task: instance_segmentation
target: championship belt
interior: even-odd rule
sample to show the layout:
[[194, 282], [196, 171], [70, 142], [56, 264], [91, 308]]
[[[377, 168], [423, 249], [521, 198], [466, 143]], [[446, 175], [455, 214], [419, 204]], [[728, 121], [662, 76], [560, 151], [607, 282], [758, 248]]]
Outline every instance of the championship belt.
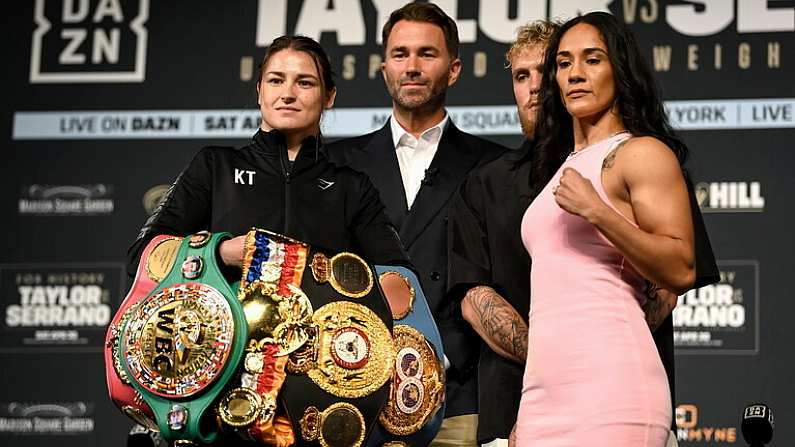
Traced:
[[[388, 397], [390, 382], [393, 376], [395, 352], [391, 334], [392, 318], [379, 286], [373, 268], [357, 255], [350, 253], [331, 254], [277, 234], [255, 229], [248, 235], [244, 260], [244, 276], [241, 282], [241, 299], [248, 315], [258, 313], [252, 309], [279, 309], [260, 314], [274, 317], [260, 317], [255, 325], [249, 318], [249, 327], [261, 327], [260, 337], [252, 336], [259, 344], [264, 340], [276, 353], [271, 358], [283, 359], [286, 376], [278, 396], [279, 407], [275, 413], [286, 412], [291, 421], [296, 445], [346, 446], [362, 446]], [[260, 348], [251, 346], [247, 355], [252, 357], [252, 371], [257, 371], [259, 365], [270, 361]], [[246, 372], [242, 375], [240, 388], [253, 389], [253, 382]], [[262, 392], [255, 392], [263, 403], [267, 399]], [[263, 442], [248, 429], [248, 437]], [[246, 303], [251, 300], [252, 312]], [[274, 361], [278, 369], [281, 363]]]
[[444, 412], [445, 373], [441, 338], [416, 275], [405, 267], [375, 266], [379, 279], [379, 283], [392, 309], [394, 318], [393, 341], [396, 354], [394, 362], [394, 374], [391, 381], [389, 399], [379, 415], [379, 421], [368, 441], [367, 446], [394, 445], [404, 445], [419, 446], [428, 445], [435, 437], [442, 423]]
[[141, 425], [151, 430], [158, 431], [158, 427], [154, 420], [154, 414], [141, 395], [133, 387], [122, 365], [122, 359], [118, 348], [122, 328], [126, 323], [140, 301], [145, 298], [170, 271], [174, 263], [182, 238], [165, 235], [158, 235], [151, 240], [143, 250], [133, 285], [121, 304], [109, 326], [105, 339], [104, 356], [108, 389], [111, 399], [121, 411]]
[[231, 236], [227, 233], [214, 233], [201, 232], [182, 241], [176, 256], [176, 264], [153, 292], [131, 309], [121, 330], [118, 348], [123, 370], [133, 386], [153, 412], [162, 435], [165, 439], [183, 445], [193, 442], [210, 443], [217, 435], [213, 403], [217, 401], [236, 373], [243, 357], [248, 329], [243, 309], [232, 287], [220, 272], [216, 262], [218, 244]]

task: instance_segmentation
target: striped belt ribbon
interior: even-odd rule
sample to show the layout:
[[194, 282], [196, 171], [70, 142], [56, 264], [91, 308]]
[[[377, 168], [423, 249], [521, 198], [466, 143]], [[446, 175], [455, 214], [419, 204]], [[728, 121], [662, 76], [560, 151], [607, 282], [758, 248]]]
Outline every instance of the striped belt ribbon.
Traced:
[[256, 281], [261, 281], [275, 286], [277, 294], [281, 296], [286, 296], [290, 294], [288, 285], [292, 285], [300, 288], [301, 280], [305, 269], [309, 245], [262, 229], [252, 229], [247, 235], [245, 243], [243, 269], [243, 276], [240, 284], [241, 289]]

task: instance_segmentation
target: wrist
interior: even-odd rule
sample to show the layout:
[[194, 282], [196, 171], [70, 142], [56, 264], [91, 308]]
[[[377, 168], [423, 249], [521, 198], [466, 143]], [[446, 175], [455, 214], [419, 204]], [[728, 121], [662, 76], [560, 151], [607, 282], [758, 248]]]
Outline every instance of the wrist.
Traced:
[[219, 254], [224, 264], [228, 266], [236, 267], [240, 267], [242, 263], [242, 260], [238, 260], [234, 252], [233, 245], [230, 240], [226, 240], [219, 245]]
[[218, 249], [218, 253], [221, 260], [225, 265], [229, 265], [229, 258], [228, 241], [224, 241], [219, 244]]
[[590, 223], [596, 226], [598, 226], [604, 221], [606, 212], [611, 211], [601, 200], [586, 212], [582, 216]]

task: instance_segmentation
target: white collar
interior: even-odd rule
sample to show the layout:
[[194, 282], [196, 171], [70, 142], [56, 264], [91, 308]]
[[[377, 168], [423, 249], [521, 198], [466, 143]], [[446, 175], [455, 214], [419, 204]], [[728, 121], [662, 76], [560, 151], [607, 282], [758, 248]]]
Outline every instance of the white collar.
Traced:
[[[420, 139], [424, 139], [432, 144], [437, 144], [440, 140], [443, 132], [446, 128], [449, 121], [449, 114], [445, 113], [443, 119], [435, 125], [423, 131], [420, 136]], [[390, 125], [393, 141], [393, 147], [396, 148], [405, 135], [411, 135], [398, 122], [393, 113], [390, 118]]]

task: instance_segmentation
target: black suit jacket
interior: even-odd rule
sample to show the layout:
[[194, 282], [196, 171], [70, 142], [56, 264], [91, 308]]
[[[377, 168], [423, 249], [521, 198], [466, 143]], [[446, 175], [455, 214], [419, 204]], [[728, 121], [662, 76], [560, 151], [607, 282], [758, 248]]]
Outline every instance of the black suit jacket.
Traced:
[[450, 121], [443, 133], [425, 179], [412, 206], [408, 210], [399, 166], [389, 122], [381, 129], [366, 135], [334, 142], [325, 147], [328, 158], [334, 163], [350, 167], [367, 174], [379, 192], [388, 216], [396, 228], [413, 265], [417, 268], [425, 295], [442, 337], [445, 354], [452, 365], [447, 372], [446, 405], [445, 417], [477, 413], [477, 395], [476, 368], [480, 342], [478, 336], [461, 316], [460, 301], [445, 298], [447, 279], [447, 209], [454, 193], [471, 170], [495, 158], [505, 151], [504, 147], [461, 131]]

